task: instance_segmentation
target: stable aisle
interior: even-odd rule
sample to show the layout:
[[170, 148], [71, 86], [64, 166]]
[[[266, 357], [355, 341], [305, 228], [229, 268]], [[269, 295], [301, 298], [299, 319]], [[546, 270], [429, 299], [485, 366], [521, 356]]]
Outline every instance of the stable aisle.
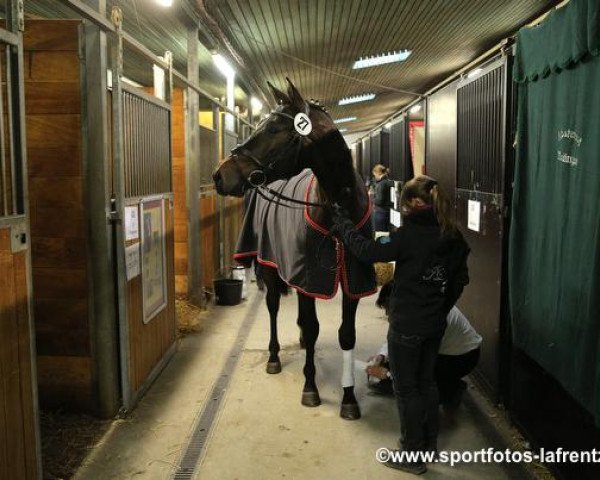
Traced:
[[[385, 468], [375, 461], [375, 451], [381, 447], [394, 447], [398, 437], [398, 422], [394, 399], [369, 393], [364, 372], [356, 370], [357, 397], [362, 409], [362, 419], [351, 422], [339, 418], [340, 383], [342, 355], [336, 340], [341, 314], [341, 295], [330, 301], [317, 301], [317, 308], [321, 329], [316, 351], [317, 380], [323, 405], [315, 408], [304, 408], [300, 403], [303, 380], [304, 351], [299, 349], [295, 294], [282, 298], [279, 325], [283, 371], [277, 375], [268, 375], [265, 371], [269, 335], [268, 316], [262, 293], [251, 286], [249, 299], [237, 307], [214, 307], [200, 333], [184, 338], [175, 357], [129, 418], [116, 423], [100, 445], [92, 451], [76, 478], [81, 479], [172, 479], [184, 451], [188, 453], [187, 460], [195, 458], [187, 449], [189, 438], [198, 420], [202, 420], [206, 432], [195, 432], [201, 436], [208, 434], [199, 444], [200, 460], [192, 471], [176, 478], [197, 478], [202, 480], [325, 479], [339, 478], [356, 479], [416, 478], [411, 475]], [[505, 448], [489, 443], [494, 441], [470, 407], [463, 405], [452, 419], [442, 413], [439, 450], [477, 450], [490, 447]], [[387, 324], [382, 311], [374, 306], [374, 296], [362, 301], [358, 308], [356, 358], [363, 361], [376, 352], [385, 336]], [[524, 478], [520, 472], [492, 464], [462, 464], [458, 466], [432, 465], [425, 477], [431, 479], [499, 479]], [[230, 356], [237, 343], [241, 350], [240, 355]], [[236, 364], [232, 372], [221, 371], [227, 365]]]

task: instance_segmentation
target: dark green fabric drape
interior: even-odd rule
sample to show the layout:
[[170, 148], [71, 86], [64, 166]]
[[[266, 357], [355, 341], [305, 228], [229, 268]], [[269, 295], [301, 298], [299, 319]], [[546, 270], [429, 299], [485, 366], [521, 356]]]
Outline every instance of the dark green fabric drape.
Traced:
[[509, 253], [509, 289], [514, 343], [557, 379], [600, 423], [600, 55], [600, 0], [572, 0], [569, 4], [551, 14], [540, 26], [521, 30], [518, 34], [514, 78], [518, 85], [517, 156]]

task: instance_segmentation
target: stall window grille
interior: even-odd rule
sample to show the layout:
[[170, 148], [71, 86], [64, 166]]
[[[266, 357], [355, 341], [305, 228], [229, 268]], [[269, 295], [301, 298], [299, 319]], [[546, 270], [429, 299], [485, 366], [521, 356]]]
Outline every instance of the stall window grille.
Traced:
[[123, 125], [124, 133], [123, 137], [125, 180], [125, 197], [139, 197], [147, 195], [171, 192], [170, 110], [142, 97], [127, 91], [123, 91]]
[[457, 94], [457, 188], [461, 189], [482, 191], [488, 193], [500, 193], [502, 189], [502, 159], [504, 143], [504, 123], [503, 119], [504, 91], [504, 67], [500, 66], [490, 72], [459, 88]]
[[406, 125], [404, 118], [391, 126], [390, 131], [390, 145], [389, 162], [391, 177], [396, 180], [407, 181], [410, 177], [410, 173], [407, 164], [411, 162], [408, 156]]
[[371, 165], [371, 168], [377, 164], [381, 164], [381, 134], [377, 133], [371, 137], [371, 157], [370, 161]]
[[0, 70], [1, 74], [0, 83], [0, 218], [15, 215], [20, 215], [24, 213], [22, 166], [21, 150], [19, 146], [21, 141], [18, 109], [19, 93], [19, 85], [14, 79], [18, 76], [16, 70], [16, 59], [17, 51], [16, 47], [0, 42]]

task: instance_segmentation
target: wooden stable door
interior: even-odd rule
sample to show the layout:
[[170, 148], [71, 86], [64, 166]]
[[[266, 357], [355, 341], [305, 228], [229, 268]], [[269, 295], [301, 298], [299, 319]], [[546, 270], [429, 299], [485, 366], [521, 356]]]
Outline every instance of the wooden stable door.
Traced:
[[41, 477], [38, 452], [36, 392], [34, 380], [35, 372], [32, 356], [32, 327], [30, 305], [30, 277], [29, 228], [25, 179], [26, 175], [24, 142], [22, 34], [0, 28], [0, 71], [2, 76], [0, 86], [0, 480], [27, 480]]

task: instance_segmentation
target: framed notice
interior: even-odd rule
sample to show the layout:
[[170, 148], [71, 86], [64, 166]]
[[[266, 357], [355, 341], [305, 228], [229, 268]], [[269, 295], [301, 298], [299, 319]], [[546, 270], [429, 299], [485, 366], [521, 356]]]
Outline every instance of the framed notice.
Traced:
[[143, 296], [144, 323], [148, 323], [153, 318], [167, 305], [166, 265], [165, 240], [164, 209], [164, 199], [155, 197], [142, 200], [141, 205], [141, 228], [142, 274]]

